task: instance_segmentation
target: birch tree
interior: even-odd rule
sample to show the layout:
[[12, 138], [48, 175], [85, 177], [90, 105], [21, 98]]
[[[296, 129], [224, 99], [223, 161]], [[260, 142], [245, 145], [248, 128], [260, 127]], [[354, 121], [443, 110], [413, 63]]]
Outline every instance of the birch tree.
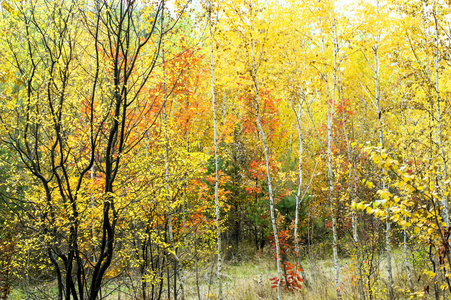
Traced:
[[209, 35], [210, 57], [210, 67], [211, 91], [213, 122], [213, 134], [214, 150], [215, 172], [215, 180], [214, 197], [215, 201], [216, 223], [217, 245], [217, 274], [219, 282], [219, 299], [223, 299], [221, 271], [222, 258], [221, 257], [221, 239], [220, 208], [218, 196], [219, 182], [218, 150], [218, 134], [217, 129], [216, 106], [215, 84], [214, 69], [214, 38], [212, 24], [212, 16], [213, 8], [212, 1], [210, 0], [208, 7], [208, 27]]
[[441, 175], [439, 179], [440, 180], [442, 199], [443, 218], [448, 228], [450, 225], [450, 220], [448, 198], [444, 189], [444, 182], [446, 182], [448, 176], [447, 175], [448, 171], [447, 160], [443, 143], [442, 120], [442, 115], [440, 101], [439, 77], [440, 69], [440, 30], [438, 10], [439, 3], [437, 3], [437, 0], [434, 0], [433, 5], [433, 10], [432, 14], [434, 19], [435, 39], [435, 44], [434, 42], [435, 50], [435, 63], [435, 100], [437, 131], [436, 133], [438, 141], [437, 141], [439, 153], [441, 157], [443, 170]]
[[328, 101], [327, 114], [327, 166], [329, 181], [329, 197], [332, 221], [333, 239], [333, 250], [334, 272], [334, 276], [337, 299], [341, 299], [339, 275], [338, 246], [337, 223], [337, 205], [334, 198], [334, 177], [332, 167], [333, 154], [332, 151], [332, 128], [335, 106], [337, 87], [338, 56], [339, 52], [339, 46], [337, 38], [336, 22], [334, 18], [333, 23], [333, 44], [334, 48], [333, 61], [333, 84], [332, 101]]
[[[264, 154], [265, 160], [267, 182], [271, 223], [273, 231], [276, 255], [276, 261], [278, 277], [277, 286], [277, 297], [281, 300], [281, 285], [282, 279], [281, 256], [274, 201], [274, 196], [270, 163], [270, 145], [265, 131], [261, 121], [262, 117], [262, 113], [261, 108], [262, 100], [260, 96], [260, 78], [259, 69], [262, 65], [267, 32], [269, 32], [269, 28], [260, 28], [256, 23], [270, 24], [268, 18], [263, 22], [259, 13], [265, 11], [266, 7], [259, 7], [259, 3], [252, 1], [246, 1], [243, 3], [240, 1], [231, 1], [228, 7], [231, 11], [228, 15], [229, 21], [233, 26], [235, 32], [242, 43], [244, 43], [246, 52], [244, 54], [243, 61], [245, 70], [250, 74], [255, 97], [255, 119]], [[257, 41], [260, 52], [256, 54], [256, 47]], [[271, 16], [265, 15], [266, 19]]]

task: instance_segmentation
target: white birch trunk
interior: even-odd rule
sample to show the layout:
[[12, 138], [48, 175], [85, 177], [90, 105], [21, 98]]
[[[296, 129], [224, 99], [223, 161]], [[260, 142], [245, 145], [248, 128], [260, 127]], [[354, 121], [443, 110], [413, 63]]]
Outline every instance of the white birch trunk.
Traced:
[[336, 221], [337, 206], [334, 200], [334, 178], [332, 168], [332, 151], [331, 147], [332, 141], [332, 127], [333, 121], [334, 107], [336, 99], [337, 73], [337, 68], [338, 46], [336, 28], [334, 20], [334, 74], [333, 93], [332, 104], [328, 100], [327, 126], [328, 148], [328, 159], [327, 163], [329, 182], [330, 199], [331, 214], [332, 220], [333, 242], [333, 250], [334, 272], [334, 277], [337, 299], [341, 299], [341, 293], [339, 289], [340, 285], [339, 276], [338, 247], [337, 220]]
[[[276, 260], [278, 276], [279, 279], [277, 285], [277, 290], [278, 300], [282, 299], [281, 296], [281, 290], [280, 286], [282, 278], [281, 267], [280, 259], [281, 260], [277, 226], [275, 217], [275, 213], [273, 195], [269, 162], [269, 153], [266, 138], [266, 136], [260, 121], [259, 109], [257, 109], [257, 124], [259, 129], [263, 144], [265, 156], [266, 169], [267, 173], [268, 183], [268, 190], [270, 201], [270, 211], [271, 221], [273, 229], [275, 241], [276, 249]], [[257, 95], [257, 102], [259, 98], [258, 88], [256, 85]]]
[[211, 21], [212, 4], [210, 0], [209, 5], [209, 26], [210, 48], [211, 89], [212, 97], [213, 126], [214, 132], [214, 146], [215, 168], [215, 204], [216, 220], [217, 242], [217, 274], [219, 283], [219, 299], [223, 299], [222, 285], [221, 270], [222, 265], [221, 252], [221, 239], [220, 216], [220, 211], [218, 195], [218, 183], [219, 179], [218, 164], [218, 156], [217, 133], [216, 106], [215, 96], [214, 73], [214, 60], [213, 41], [213, 37]]
[[[403, 255], [406, 271], [408, 277], [409, 285], [410, 292], [414, 292], [413, 282], [412, 280], [412, 276], [409, 263], [408, 261], [407, 242], [407, 232], [405, 227], [403, 230]], [[402, 107], [402, 118], [403, 126], [406, 126], [406, 122], [404, 114], [404, 111], [405, 107]], [[402, 155], [403, 159], [402, 161], [403, 165], [405, 164], [404, 157], [405, 157], [404, 148], [405, 147], [403, 144], [402, 149]], [[403, 221], [407, 221], [407, 216], [405, 216]], [[405, 138], [403, 138], [403, 143], [405, 143]], [[407, 128], [405, 128], [404, 132], [406, 132]]]
[[295, 249], [298, 262], [299, 264], [300, 249], [299, 245], [298, 232], [299, 216], [300, 200], [303, 182], [302, 164], [303, 146], [302, 136], [301, 119], [301, 108], [303, 100], [301, 99], [296, 117], [298, 126], [297, 127], [298, 131], [299, 143], [299, 157], [298, 172], [299, 180], [297, 192], [296, 197], [295, 220], [294, 235], [295, 245]]
[[252, 60], [252, 64], [253, 78], [256, 95], [257, 108], [256, 117], [257, 125], [262, 139], [265, 157], [266, 168], [268, 183], [268, 191], [270, 203], [270, 213], [271, 221], [273, 229], [274, 236], [276, 249], [276, 262], [278, 275], [277, 290], [277, 299], [281, 300], [281, 282], [282, 278], [281, 265], [281, 259], [279, 242], [278, 237], [278, 233], [276, 221], [275, 216], [275, 212], [273, 195], [271, 177], [269, 162], [269, 154], [266, 136], [260, 121], [260, 107], [259, 109], [260, 102], [260, 98], [258, 84], [256, 65], [255, 58], [253, 39], [251, 39]]
[[443, 219], [448, 228], [450, 225], [450, 221], [448, 201], [444, 188], [444, 183], [447, 179], [447, 165], [445, 151], [443, 145], [442, 133], [441, 122], [440, 94], [439, 85], [439, 34], [437, 10], [437, 4], [434, 0], [434, 10], [435, 32], [435, 65], [436, 81], [435, 85], [436, 99], [436, 110], [437, 128], [438, 144], [443, 164], [443, 173], [440, 180], [441, 187], [442, 201], [442, 209]]
[[[375, 64], [374, 68], [375, 86], [375, 96], [378, 113], [379, 129], [379, 140], [381, 152], [382, 155], [384, 147], [383, 132], [383, 123], [381, 106], [380, 91], [379, 68], [379, 63], [378, 45], [377, 41], [373, 48]], [[388, 299], [394, 299], [393, 280], [391, 260], [391, 246], [390, 239], [391, 223], [389, 218], [390, 216], [390, 211], [387, 205], [386, 212], [387, 217], [385, 221], [386, 227], [386, 231], [385, 235], [386, 245], [387, 272], [388, 279], [387, 294]], [[385, 178], [385, 170], [382, 166], [382, 187], [383, 191], [386, 187]]]
[[[302, 110], [301, 108], [304, 101], [304, 95], [302, 95], [301, 102], [299, 106], [297, 114], [293, 106], [297, 121], [297, 126], [299, 141], [299, 165], [298, 163], [299, 182], [296, 197], [295, 222], [294, 234], [295, 246], [296, 255], [298, 264], [301, 269], [301, 276], [306, 287], [310, 287], [308, 281], [305, 275], [304, 269], [301, 263], [300, 254], [300, 250], [298, 234], [299, 217], [299, 213], [300, 205], [302, 201], [305, 194], [301, 195], [302, 188], [303, 184], [303, 170], [302, 166], [303, 144], [302, 136], [301, 115]], [[313, 179], [315, 169], [312, 174]], [[307, 192], [308, 186], [306, 190]]]

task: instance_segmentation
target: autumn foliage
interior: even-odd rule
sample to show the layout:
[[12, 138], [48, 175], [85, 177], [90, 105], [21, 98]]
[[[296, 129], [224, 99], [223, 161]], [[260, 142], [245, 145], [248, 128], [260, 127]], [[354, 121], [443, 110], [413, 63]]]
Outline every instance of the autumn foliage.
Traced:
[[89, 1], [1, 1], [0, 26], [0, 299], [19, 294], [28, 299], [97, 299], [125, 295], [131, 299], [181, 299], [243, 296], [227, 290], [228, 264], [242, 263], [249, 257], [268, 260], [271, 270], [260, 283], [261, 298], [283, 297], [326, 298], [399, 299], [419, 297], [449, 298], [451, 294], [450, 139], [451, 106], [450, 1], [350, 1], [276, 1], [247, 0], [205, 1]]

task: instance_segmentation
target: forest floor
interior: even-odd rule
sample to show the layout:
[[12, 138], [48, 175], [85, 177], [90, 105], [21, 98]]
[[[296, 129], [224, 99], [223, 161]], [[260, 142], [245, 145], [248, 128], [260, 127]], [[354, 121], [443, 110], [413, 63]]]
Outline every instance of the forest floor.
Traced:
[[[223, 299], [246, 300], [277, 299], [277, 292], [275, 288], [271, 288], [270, 278], [277, 276], [277, 271], [275, 261], [270, 255], [247, 255], [242, 253], [239, 257], [232, 257], [223, 264], [222, 272], [223, 276]], [[286, 300], [299, 299], [317, 300], [336, 299], [333, 260], [329, 258], [315, 260], [303, 259], [302, 263], [309, 285], [308, 289], [303, 282], [301, 290], [295, 291], [282, 290], [282, 299]], [[422, 273], [420, 263], [411, 273], [415, 291], [420, 291], [415, 294], [409, 292], [407, 275], [401, 249], [394, 249], [392, 263], [394, 278], [396, 299], [410, 299], [418, 296], [423, 299], [435, 299], [431, 285], [430, 294], [422, 293], [425, 287], [431, 284], [426, 276], [418, 276]], [[208, 264], [200, 271], [198, 280], [199, 292], [197, 290], [196, 277], [194, 272], [188, 273], [185, 291], [187, 299], [204, 299], [218, 299], [218, 282], [215, 274], [216, 270], [211, 271], [212, 264]], [[361, 299], [359, 291], [357, 272], [352, 258], [340, 258], [340, 291], [343, 299]], [[364, 287], [367, 293], [366, 299], [386, 299], [387, 276], [385, 259], [382, 252], [373, 263], [379, 267], [373, 269], [372, 277], [372, 294], [370, 298], [368, 292], [370, 288], [367, 283]]]
[[[245, 300], [270, 299], [277, 299], [277, 292], [276, 288], [271, 288], [271, 283], [270, 279], [277, 275], [277, 271], [275, 260], [266, 258], [254, 257], [239, 262], [229, 261], [223, 264], [222, 272], [223, 276], [223, 295], [224, 299], [241, 299]], [[309, 283], [312, 288], [306, 288], [303, 282], [301, 290], [294, 291], [282, 290], [282, 298], [287, 300], [296, 299], [335, 299], [336, 297], [334, 286], [333, 265], [331, 260], [322, 260], [314, 263], [304, 262], [303, 265]], [[218, 299], [218, 282], [214, 269], [212, 277], [210, 270], [204, 270], [200, 276], [199, 281], [199, 289], [200, 299]], [[199, 299], [197, 291], [196, 278], [195, 273], [187, 274], [188, 279], [186, 293], [187, 299]], [[343, 291], [347, 291], [352, 286], [345, 282]], [[343, 293], [344, 299], [348, 299], [349, 293]], [[314, 272], [310, 272], [314, 266]]]
[[[246, 300], [277, 299], [277, 293], [276, 288], [271, 288], [271, 278], [278, 276], [274, 257], [269, 248], [263, 253], [256, 253], [254, 249], [243, 249], [236, 255], [228, 255], [224, 261], [222, 269], [223, 287], [223, 299], [232, 300]], [[302, 263], [309, 287], [302, 283], [302, 288], [296, 291], [282, 290], [282, 299], [287, 300], [301, 299], [316, 300], [336, 299], [334, 279], [334, 270], [332, 256], [327, 253], [320, 253], [321, 259], [313, 259], [303, 258]], [[423, 257], [413, 263], [412, 277], [414, 285], [414, 290], [422, 292], [429, 285], [430, 293], [421, 293], [424, 295], [414, 295], [408, 291], [408, 284], [407, 275], [401, 249], [394, 249], [392, 262], [396, 291], [396, 299], [408, 299], [419, 296], [423, 299], [435, 299], [432, 285], [426, 276], [422, 274], [422, 263], [426, 263]], [[210, 261], [199, 263], [197, 275], [194, 270], [184, 272], [185, 284], [185, 300], [199, 300], [218, 299], [218, 280], [216, 274], [216, 260], [212, 257]], [[353, 260], [349, 257], [340, 257], [340, 289], [343, 300], [348, 299], [361, 299], [359, 291], [357, 273]], [[366, 299], [385, 299], [387, 278], [386, 263], [383, 251], [379, 255], [375, 255], [374, 263], [377, 267], [373, 269], [371, 276], [371, 287], [366, 284], [365, 289], [367, 294]], [[9, 299], [17, 300], [30, 299], [25, 294], [13, 289]], [[121, 293], [113, 292], [106, 300], [133, 300]], [[163, 291], [162, 299], [169, 299]], [[372, 291], [371, 298], [367, 292]], [[294, 264], [294, 259], [288, 260]]]

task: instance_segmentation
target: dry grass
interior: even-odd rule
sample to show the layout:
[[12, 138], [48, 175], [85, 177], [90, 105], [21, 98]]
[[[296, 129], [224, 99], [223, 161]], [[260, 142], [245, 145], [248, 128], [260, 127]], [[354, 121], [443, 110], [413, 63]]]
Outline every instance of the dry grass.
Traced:
[[[224, 276], [223, 291], [224, 299], [243, 300], [277, 299], [276, 290], [270, 287], [270, 278], [277, 275], [274, 259], [270, 259], [271, 255], [266, 255], [262, 257], [241, 255], [240, 259], [232, 259], [224, 264], [223, 271]], [[282, 299], [290, 300], [295, 299], [316, 299], [321, 300], [336, 299], [332, 258], [313, 261], [304, 261], [303, 265], [310, 285], [309, 289], [304, 286], [301, 291], [295, 293], [284, 290], [282, 294]], [[350, 259], [340, 259], [340, 280], [341, 284], [340, 288], [343, 299], [360, 299], [358, 284], [358, 279], [354, 276], [353, 267]], [[397, 299], [409, 299], [411, 295], [408, 291], [408, 286], [402, 256], [394, 253], [393, 268], [395, 279]], [[200, 299], [218, 299], [218, 283], [214, 269], [211, 277], [210, 265], [203, 270], [199, 281]], [[386, 262], [382, 258], [379, 262], [379, 271], [376, 275], [378, 279], [373, 284], [373, 299], [381, 299], [386, 298], [386, 285], [387, 281], [385, 268]], [[199, 299], [197, 292], [194, 274], [189, 272], [185, 290], [187, 299]], [[431, 284], [427, 282], [417, 283], [415, 279], [416, 290], [422, 290], [424, 284]], [[432, 294], [424, 295], [421, 299], [430, 299], [434, 298]]]
[[[269, 258], [272, 254], [266, 253], [262, 256], [248, 255], [242, 254], [239, 259], [233, 258], [225, 263], [223, 269], [223, 293], [224, 299], [229, 299], [238, 300], [277, 299], [276, 289], [272, 289], [270, 285], [270, 278], [277, 276], [277, 271], [275, 261]], [[310, 284], [310, 289], [303, 287], [302, 291], [292, 292], [285, 290], [282, 291], [282, 298], [287, 300], [296, 299], [335, 299], [332, 269], [329, 260], [312, 263], [304, 263], [304, 267], [308, 276]], [[204, 271], [200, 277], [199, 283], [200, 299], [218, 299], [218, 282], [214, 269], [211, 277], [210, 265]], [[199, 299], [197, 292], [194, 272], [187, 275], [188, 279], [185, 290], [187, 299]]]
[[[270, 278], [277, 275], [275, 261], [270, 251], [257, 256], [253, 249], [244, 249], [239, 256], [233, 256], [228, 258], [223, 265], [223, 293], [224, 299], [239, 300], [277, 299], [276, 289], [272, 289], [270, 285]], [[332, 258], [327, 258], [320, 260], [303, 260], [303, 265], [309, 284], [309, 289], [304, 284], [301, 291], [295, 292], [282, 290], [282, 299], [287, 300], [301, 299], [318, 300], [336, 299]], [[199, 296], [197, 289], [195, 271], [185, 272], [185, 299], [205, 300], [210, 299], [218, 299], [218, 284], [215, 261], [204, 263], [200, 266], [198, 279], [199, 285]], [[348, 258], [340, 258], [340, 265], [340, 288], [343, 299], [360, 299], [357, 279], [353, 270], [352, 261]], [[394, 251], [393, 260], [394, 279], [397, 286], [397, 299], [409, 299], [411, 295], [408, 291], [408, 287], [404, 263], [400, 251]], [[373, 284], [373, 290], [372, 299], [386, 299], [386, 273], [385, 269], [386, 263], [381, 252], [378, 263], [378, 272], [372, 275], [377, 278]], [[415, 290], [420, 291], [428, 284], [431, 288], [431, 293], [424, 295], [421, 299], [433, 299], [432, 283], [423, 276], [420, 282], [416, 280], [421, 272], [422, 266], [414, 272]], [[106, 299], [110, 300], [134, 300], [122, 293], [115, 292]], [[28, 299], [17, 290], [11, 295], [11, 299]], [[163, 292], [163, 299], [169, 299]]]

